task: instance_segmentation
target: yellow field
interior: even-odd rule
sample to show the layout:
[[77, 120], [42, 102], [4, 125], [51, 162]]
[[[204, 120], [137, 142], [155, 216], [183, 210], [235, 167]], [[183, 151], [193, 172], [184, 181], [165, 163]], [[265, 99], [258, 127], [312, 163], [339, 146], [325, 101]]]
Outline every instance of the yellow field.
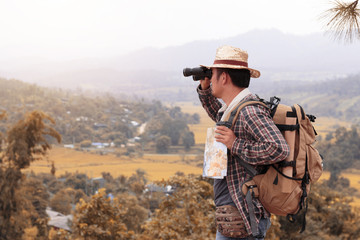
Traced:
[[351, 123], [344, 121], [339, 120], [334, 118], [326, 117], [318, 117], [313, 125], [320, 136], [325, 137], [328, 133], [333, 131], [340, 127], [350, 128], [351, 127]]
[[[105, 155], [100, 155], [57, 147], [51, 150], [47, 160], [36, 161], [32, 163], [30, 169], [36, 173], [45, 172], [50, 173], [51, 165], [51, 161], [54, 161], [56, 169], [56, 177], [67, 172], [78, 172], [87, 174], [90, 177], [100, 177], [102, 172], [109, 172], [113, 177], [117, 177], [121, 175], [130, 176], [138, 169], [142, 169], [146, 171], [148, 180], [153, 181], [167, 179], [179, 171], [188, 174], [193, 174], [202, 175], [202, 167], [192, 166], [183, 162], [184, 156], [178, 155], [168, 155], [152, 154], [146, 155], [141, 158], [117, 157], [111, 154]], [[360, 190], [360, 172], [347, 172], [341, 175], [350, 180], [350, 186]], [[324, 172], [319, 181], [328, 179], [330, 175], [329, 172]], [[354, 198], [353, 206], [360, 207], [360, 198]], [[187, 159], [192, 159], [196, 156], [190, 155], [184, 157]]]
[[175, 105], [180, 107], [181, 109], [184, 113], [193, 114], [198, 113], [200, 116], [200, 123], [198, 124], [191, 124], [189, 125], [190, 131], [194, 132], [195, 138], [195, 144], [205, 144], [207, 128], [211, 127], [215, 125], [215, 122], [211, 120], [208, 116], [206, 112], [200, 104], [196, 105], [190, 102], [179, 102], [175, 104]]
[[[356, 189], [360, 192], [360, 172], [353, 172], [355, 173], [350, 172], [346, 172], [340, 175], [350, 180], [350, 187], [352, 187]], [[350, 204], [355, 207], [360, 207], [360, 198], [354, 197], [353, 202]], [[321, 177], [319, 181], [329, 179], [330, 175], [330, 173], [328, 172], [324, 172]]]
[[[50, 173], [51, 165], [51, 161], [54, 161], [56, 170], [56, 177], [67, 172], [76, 172], [85, 173], [90, 177], [100, 177], [102, 172], [109, 172], [112, 176], [116, 177], [120, 175], [131, 176], [136, 170], [141, 168], [147, 172], [149, 180], [153, 181], [158, 180], [167, 179], [179, 171], [183, 172], [186, 174], [202, 174], [202, 169], [201, 168], [189, 165], [185, 163], [181, 163], [184, 156], [178, 155], [146, 155], [141, 158], [117, 157], [111, 154], [105, 155], [100, 155], [68, 149], [58, 147], [51, 150], [47, 160], [36, 161], [32, 163], [30, 169], [36, 173], [42, 172], [46, 172]], [[186, 156], [186, 159], [191, 159], [195, 156]]]

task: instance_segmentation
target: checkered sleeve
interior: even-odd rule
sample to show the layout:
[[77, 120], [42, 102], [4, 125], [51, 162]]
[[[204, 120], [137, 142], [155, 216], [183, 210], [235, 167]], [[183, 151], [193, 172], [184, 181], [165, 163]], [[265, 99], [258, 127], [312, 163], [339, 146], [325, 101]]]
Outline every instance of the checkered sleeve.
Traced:
[[232, 146], [231, 151], [232, 155], [236, 155], [246, 162], [253, 165], [262, 165], [271, 164], [280, 161], [285, 160], [290, 151], [289, 147], [278, 128], [276, 126], [269, 114], [267, 109], [259, 105], [252, 105], [244, 108], [240, 113], [234, 128], [234, 132], [239, 132], [242, 128], [247, 135], [240, 137], [238, 135]]
[[200, 84], [197, 88], [197, 90], [199, 97], [201, 103], [203, 107], [204, 108], [211, 119], [216, 122], [218, 121], [217, 116], [218, 116], [218, 112], [222, 105], [220, 101], [210, 93], [212, 92], [211, 87], [207, 88], [209, 89], [202, 90]]

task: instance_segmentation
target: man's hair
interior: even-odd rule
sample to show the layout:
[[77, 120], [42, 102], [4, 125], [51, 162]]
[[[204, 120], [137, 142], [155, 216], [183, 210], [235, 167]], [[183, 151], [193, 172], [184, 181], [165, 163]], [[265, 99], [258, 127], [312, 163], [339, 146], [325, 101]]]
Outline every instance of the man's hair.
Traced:
[[250, 71], [247, 69], [237, 69], [221, 68], [217, 68], [217, 80], [223, 72], [228, 73], [234, 85], [241, 88], [245, 88], [249, 87], [250, 79]]

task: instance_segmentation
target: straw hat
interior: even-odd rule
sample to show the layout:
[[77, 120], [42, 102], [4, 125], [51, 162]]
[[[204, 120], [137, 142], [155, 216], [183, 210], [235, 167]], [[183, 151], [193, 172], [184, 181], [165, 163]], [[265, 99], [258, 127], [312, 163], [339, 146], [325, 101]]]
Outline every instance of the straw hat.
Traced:
[[248, 69], [252, 78], [257, 78], [260, 76], [260, 72], [257, 70], [248, 67], [248, 54], [246, 51], [230, 46], [222, 46], [217, 49], [215, 59], [213, 65], [209, 66], [199, 65], [208, 68], [220, 68], [241, 69]]

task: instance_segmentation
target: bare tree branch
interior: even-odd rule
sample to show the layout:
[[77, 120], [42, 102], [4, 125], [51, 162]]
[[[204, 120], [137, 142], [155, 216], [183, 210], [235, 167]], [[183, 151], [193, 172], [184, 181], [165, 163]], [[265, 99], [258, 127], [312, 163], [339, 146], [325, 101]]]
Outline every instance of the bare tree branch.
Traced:
[[336, 0], [333, 2], [334, 6], [323, 13], [319, 18], [326, 21], [326, 25], [327, 33], [331, 35], [336, 40], [342, 41], [350, 43], [356, 39], [360, 40], [360, 28], [359, 24], [360, 20], [360, 11], [358, 7], [358, 0], [350, 3], [345, 3], [339, 0]]

